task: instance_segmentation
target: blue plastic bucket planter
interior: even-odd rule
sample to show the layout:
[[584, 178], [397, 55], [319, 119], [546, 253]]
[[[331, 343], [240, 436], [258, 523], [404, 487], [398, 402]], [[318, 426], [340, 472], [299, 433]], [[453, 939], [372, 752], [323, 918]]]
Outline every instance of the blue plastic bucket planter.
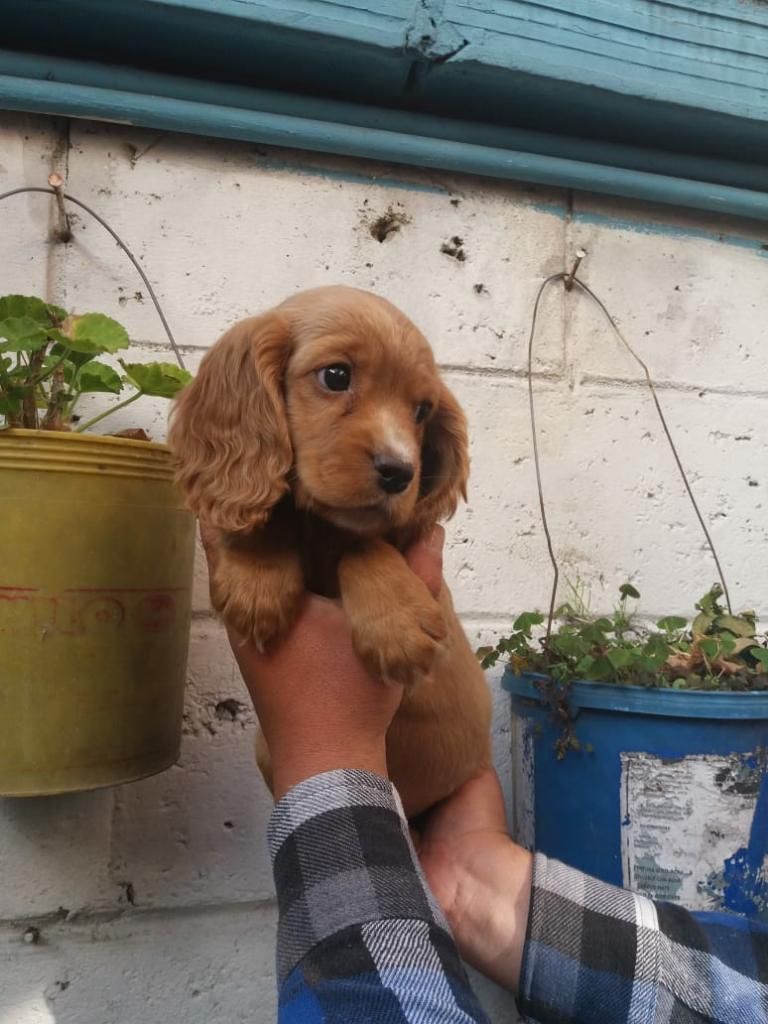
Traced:
[[580, 748], [558, 760], [555, 747], [562, 730], [541, 690], [542, 677], [514, 674], [507, 669], [502, 685], [511, 693], [514, 778], [513, 832], [519, 841], [604, 880], [695, 909], [725, 909], [768, 921], [768, 692], [748, 693], [683, 691], [590, 683], [572, 683], [568, 700]]

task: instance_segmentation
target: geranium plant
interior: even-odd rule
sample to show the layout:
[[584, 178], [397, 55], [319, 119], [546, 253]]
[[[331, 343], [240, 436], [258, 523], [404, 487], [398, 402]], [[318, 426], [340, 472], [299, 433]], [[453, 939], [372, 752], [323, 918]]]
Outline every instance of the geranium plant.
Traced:
[[[0, 427], [37, 429], [87, 431], [107, 416], [145, 396], [171, 398], [192, 378], [188, 372], [172, 363], [135, 363], [118, 360], [122, 373], [97, 357], [116, 354], [130, 346], [128, 332], [117, 321], [99, 313], [74, 314], [33, 296], [10, 295], [0, 298]], [[108, 393], [120, 399], [113, 406], [84, 422], [78, 420], [77, 407], [83, 394]]]

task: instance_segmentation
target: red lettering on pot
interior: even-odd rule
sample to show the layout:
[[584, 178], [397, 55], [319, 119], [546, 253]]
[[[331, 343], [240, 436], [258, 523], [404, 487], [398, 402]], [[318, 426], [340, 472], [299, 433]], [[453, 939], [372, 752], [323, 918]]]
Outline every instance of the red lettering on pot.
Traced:
[[140, 600], [135, 610], [136, 621], [142, 630], [150, 632], [159, 632], [173, 624], [176, 613], [176, 600], [172, 594], [166, 591], [150, 594]]
[[2, 587], [0, 591], [0, 632], [13, 631], [20, 629], [33, 622], [34, 614], [33, 603], [34, 599], [29, 591], [18, 590], [8, 587]]
[[89, 600], [80, 612], [79, 621], [83, 632], [93, 632], [108, 629], [114, 629], [120, 627], [125, 619], [125, 609], [121, 601], [113, 597], [106, 596]]
[[11, 633], [39, 632], [46, 637], [80, 635], [109, 632], [130, 626], [143, 632], [160, 632], [175, 626], [178, 610], [176, 592], [186, 593], [187, 588], [164, 588], [160, 590], [88, 588], [66, 590], [57, 594], [47, 594], [31, 588], [14, 588], [5, 586], [0, 588], [0, 632]]

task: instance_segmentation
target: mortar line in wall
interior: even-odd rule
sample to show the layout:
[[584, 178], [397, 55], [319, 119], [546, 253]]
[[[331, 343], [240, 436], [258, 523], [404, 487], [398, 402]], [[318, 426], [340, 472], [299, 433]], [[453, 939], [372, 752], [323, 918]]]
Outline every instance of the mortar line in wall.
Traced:
[[[666, 381], [655, 379], [654, 383], [655, 389], [705, 396], [713, 395], [762, 398], [768, 399], [768, 390], [764, 389], [746, 388], [740, 386], [691, 384], [675, 381]], [[632, 390], [647, 390], [647, 383], [641, 378], [634, 379], [587, 373], [582, 375], [578, 382], [580, 385], [587, 384]]]
[[160, 917], [176, 919], [192, 916], [213, 915], [223, 911], [230, 913], [253, 913], [274, 908], [277, 904], [274, 896], [261, 899], [240, 901], [232, 900], [210, 903], [189, 904], [184, 906], [163, 906], [98, 909], [86, 909], [74, 911], [65, 916], [59, 911], [36, 915], [28, 915], [11, 918], [0, 918], [0, 930], [17, 931], [33, 925], [42, 930], [92, 928], [96, 924], [135, 923], [139, 920], [149, 920]]
[[[471, 377], [506, 378], [523, 380], [527, 379], [527, 371], [523, 368], [509, 368], [489, 366], [485, 367], [464, 366], [460, 364], [444, 363], [438, 363], [441, 372]], [[133, 339], [132, 344], [135, 349], [141, 348], [150, 350], [167, 351], [167, 345], [153, 341]], [[210, 346], [199, 346], [187, 344], [179, 344], [179, 349], [184, 354], [203, 356], [209, 350]], [[546, 371], [535, 371], [534, 376], [540, 380], [547, 380], [558, 381], [563, 379], [563, 373], [558, 369]]]
[[199, 623], [208, 621], [212, 625], [223, 625], [217, 615], [211, 609], [193, 609], [191, 613], [191, 618], [193, 622]]
[[[527, 380], [527, 372], [524, 368], [517, 369], [513, 367], [506, 368], [502, 367], [483, 367], [463, 366], [458, 364], [438, 363], [441, 372], [457, 376], [504, 379], [511, 379], [523, 381]], [[559, 370], [550, 370], [548, 371], [535, 371], [533, 375], [536, 380], [559, 382], [563, 380], [563, 373]]]
[[[516, 616], [510, 613], [504, 613], [488, 611], [482, 611], [478, 612], [470, 611], [457, 613], [461, 624], [468, 625], [478, 624], [483, 625], [505, 625], [513, 621]], [[448, 583], [450, 586], [450, 579]]]
[[[516, 617], [511, 614], [501, 612], [485, 611], [469, 611], [457, 613], [460, 620], [467, 622], [490, 623], [506, 623]], [[208, 624], [224, 627], [217, 615], [210, 610], [204, 609], [192, 610], [191, 617], [192, 621], [197, 624]]]
[[[467, 378], [484, 378], [490, 380], [526, 381], [528, 372], [523, 368], [487, 366], [482, 367], [448, 363], [438, 363], [441, 372]], [[702, 393], [718, 395], [768, 398], [768, 389], [750, 389], [734, 386], [687, 383], [676, 381], [654, 380], [656, 389], [689, 393]], [[584, 373], [570, 382], [574, 387], [586, 384], [633, 389], [642, 389], [648, 387], [643, 378], [634, 379], [605, 375]], [[560, 383], [569, 381], [569, 374], [561, 369], [545, 371], [534, 371], [534, 379], [543, 382]], [[167, 351], [167, 345], [147, 340], [135, 341], [131, 343], [137, 348]], [[204, 355], [210, 347], [183, 344], [178, 347], [183, 354]]]

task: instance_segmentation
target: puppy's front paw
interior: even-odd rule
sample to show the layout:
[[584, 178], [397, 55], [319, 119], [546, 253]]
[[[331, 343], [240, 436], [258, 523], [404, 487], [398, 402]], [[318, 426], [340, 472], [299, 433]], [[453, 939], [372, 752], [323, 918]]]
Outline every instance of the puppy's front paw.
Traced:
[[446, 635], [446, 624], [439, 606], [422, 584], [406, 593], [391, 593], [386, 600], [370, 602], [364, 612], [352, 615], [352, 634], [355, 650], [371, 674], [388, 682], [411, 686], [430, 675], [441, 644]]
[[225, 558], [216, 566], [211, 579], [211, 598], [214, 607], [234, 630], [252, 641], [259, 651], [263, 651], [269, 642], [283, 635], [295, 621], [302, 601], [304, 589], [300, 572], [290, 569], [259, 565], [233, 558]]

